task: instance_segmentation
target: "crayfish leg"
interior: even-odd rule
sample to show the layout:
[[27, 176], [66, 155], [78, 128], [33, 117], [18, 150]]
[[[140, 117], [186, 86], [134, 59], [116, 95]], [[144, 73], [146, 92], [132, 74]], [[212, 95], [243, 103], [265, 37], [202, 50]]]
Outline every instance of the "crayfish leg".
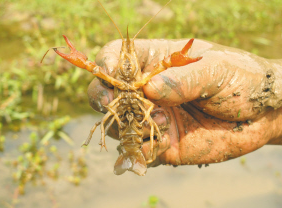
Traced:
[[105, 142], [105, 128], [104, 126], [109, 117], [113, 115], [112, 114], [109, 110], [103, 118], [101, 122], [101, 139], [99, 144], [101, 145], [101, 151], [103, 148], [103, 146], [106, 150], [107, 152], [107, 148]]
[[102, 123], [100, 122], [96, 122], [98, 123], [95, 123], [93, 127], [91, 129], [88, 137], [85, 142], [84, 142], [82, 146], [88, 146], [88, 145], [90, 142], [92, 138], [93, 134], [95, 131], [97, 127], [98, 126]]
[[[122, 98], [119, 96], [108, 105], [107, 109], [109, 110], [103, 118], [101, 122], [101, 142], [100, 140], [101, 149], [101, 151], [103, 147], [107, 150], [106, 146], [105, 141], [106, 130], [111, 126], [107, 125], [106, 128], [105, 130], [105, 126], [104, 126], [106, 122], [110, 117], [110, 116], [114, 116], [112, 117], [118, 122], [119, 126], [121, 122], [116, 112], [116, 110], [119, 105], [117, 102]], [[113, 123], [112, 119], [109, 124], [111, 125]], [[112, 103], [116, 103], [113, 105], [112, 104]], [[109, 106], [113, 106], [113, 107], [109, 107]]]
[[[148, 163], [152, 162], [153, 160], [154, 148], [155, 150], [154, 143], [154, 136], [155, 132], [154, 129], [156, 129], [158, 136], [158, 141], [162, 140], [161, 139], [161, 134], [159, 129], [157, 125], [151, 117], [149, 113], [148, 119], [147, 117], [146, 119], [148, 122], [151, 128], [150, 131], [150, 157], [149, 162], [147, 160], [147, 164]], [[144, 113], [146, 115], [148, 111], [141, 103], [138, 103], [138, 105]], [[149, 102], [151, 101], [145, 100]], [[144, 121], [143, 119], [142, 123]]]

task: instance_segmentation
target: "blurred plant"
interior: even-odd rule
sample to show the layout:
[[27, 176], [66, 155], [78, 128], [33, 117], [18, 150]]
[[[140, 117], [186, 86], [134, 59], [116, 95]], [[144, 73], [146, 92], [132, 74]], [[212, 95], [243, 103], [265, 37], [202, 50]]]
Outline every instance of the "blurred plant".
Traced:
[[152, 208], [156, 208], [160, 201], [159, 197], [155, 196], [156, 195], [151, 195], [150, 197], [149, 195], [147, 202], [145, 202], [141, 205], [144, 207]]
[[45, 164], [48, 159], [46, 151], [44, 147], [40, 146], [39, 142], [39, 138], [36, 132], [32, 132], [30, 135], [30, 142], [26, 142], [24, 143], [20, 146], [20, 150], [22, 153], [22, 155], [18, 156], [17, 160], [13, 161], [13, 163], [12, 163], [17, 170], [14, 172], [13, 176], [14, 180], [18, 183], [18, 190], [20, 194], [24, 194], [25, 186], [28, 182], [32, 182], [36, 183], [39, 179], [41, 182], [43, 177], [46, 171], [45, 168]]
[[56, 162], [51, 166], [53, 167], [49, 169], [47, 173], [48, 176], [53, 179], [58, 179], [59, 177], [59, 171], [61, 158], [58, 153], [57, 148], [57, 147], [53, 145], [49, 148], [49, 152], [50, 152], [56, 157], [57, 161], [58, 162]]
[[149, 207], [151, 208], [155, 208], [159, 202], [159, 198], [157, 196], [151, 195], [153, 196], [149, 196], [148, 203]]
[[74, 153], [72, 152], [70, 152], [69, 155], [69, 161], [72, 173], [72, 175], [67, 178], [69, 182], [73, 183], [74, 185], [78, 185], [80, 184], [82, 179], [86, 177], [87, 177], [88, 172], [88, 168], [84, 157], [85, 156], [85, 152], [83, 152], [83, 154], [77, 158], [75, 159]]
[[3, 152], [5, 148], [4, 147], [5, 141], [5, 137], [6, 136], [2, 135], [2, 123], [0, 123], [0, 152]]
[[243, 156], [240, 158], [240, 162], [242, 166], [245, 166], [246, 164], [246, 158], [247, 157]]
[[[18, 186], [16, 192], [20, 194], [24, 194], [26, 185], [31, 182], [34, 184], [40, 183], [45, 184], [44, 180], [47, 176], [53, 179], [58, 179], [60, 175], [59, 172], [61, 164], [62, 159], [58, 152], [57, 147], [53, 145], [49, 147], [45, 145], [42, 147], [42, 141], [36, 132], [32, 132], [30, 135], [29, 141], [22, 144], [19, 148], [21, 155], [18, 156], [17, 159], [9, 163], [13, 165], [17, 170], [13, 173], [13, 177]], [[76, 185], [80, 184], [82, 179], [83, 179], [87, 176], [88, 168], [84, 157], [86, 152], [84, 150], [81, 156], [75, 158], [73, 152], [70, 152], [69, 157], [70, 169], [72, 173], [71, 175], [67, 177], [68, 181]], [[57, 127], [63, 123], [63, 119], [62, 121], [57, 121]]]
[[15, 61], [11, 64], [10, 71], [0, 73], [0, 97], [4, 98], [0, 100], [0, 119], [5, 121], [9, 123], [15, 120], [22, 120], [32, 116], [32, 113], [23, 108], [20, 104], [22, 100], [22, 95], [31, 88], [34, 83], [37, 76], [29, 74], [26, 70], [21, 70], [17, 65]]
[[[30, 182], [36, 184], [40, 181], [44, 185], [44, 177], [48, 176], [53, 179], [58, 179], [59, 175], [59, 171], [61, 159], [57, 150], [56, 146], [47, 147], [41, 145], [40, 138], [36, 132], [32, 132], [30, 135], [30, 141], [22, 144], [19, 148], [22, 154], [18, 156], [17, 160], [10, 162], [17, 169], [13, 174], [13, 179], [17, 182], [18, 186], [17, 190], [20, 194], [24, 194], [26, 184]], [[82, 179], [87, 176], [87, 166], [84, 159], [84, 155], [79, 157], [75, 160], [73, 154], [70, 158], [71, 168], [73, 175], [67, 179], [72, 183], [78, 185]], [[47, 164], [50, 159], [53, 157], [51, 161], [55, 161], [51, 167], [47, 168]]]
[[41, 144], [47, 145], [48, 144], [50, 139], [53, 138], [58, 139], [62, 138], [65, 141], [70, 145], [72, 145], [74, 144], [72, 140], [66, 133], [62, 131], [63, 126], [69, 122], [71, 118], [69, 117], [71, 116], [64, 116], [64, 117], [56, 119], [49, 124], [48, 127], [49, 130], [42, 139], [41, 142]]

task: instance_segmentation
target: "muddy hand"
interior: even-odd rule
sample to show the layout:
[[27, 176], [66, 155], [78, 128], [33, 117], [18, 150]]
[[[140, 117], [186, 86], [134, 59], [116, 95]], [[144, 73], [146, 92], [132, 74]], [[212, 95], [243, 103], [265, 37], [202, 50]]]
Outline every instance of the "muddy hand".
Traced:
[[185, 45], [181, 51], [178, 51], [173, 53], [159, 62], [149, 74], [140, 81], [135, 83], [134, 84], [135, 87], [141, 87], [148, 83], [152, 77], [153, 77], [171, 67], [176, 67], [185, 66], [194, 62], [196, 62], [202, 59], [202, 57], [191, 58], [188, 54], [188, 50], [191, 48], [194, 41], [194, 39], [190, 39], [188, 43]]
[[[281, 123], [282, 83], [281, 77], [282, 65], [282, 60], [268, 60], [238, 49], [223, 46], [199, 40], [195, 40], [189, 51], [189, 57], [204, 57], [199, 61], [185, 66], [174, 68], [170, 68], [155, 76], [143, 87], [146, 97], [159, 106], [157, 113], [153, 110], [151, 115], [158, 125], [163, 124], [164, 127], [169, 127], [164, 134], [157, 153], [157, 160], [151, 165], [166, 164], [178, 165], [191, 164], [205, 164], [219, 162], [235, 158], [253, 151], [267, 144], [282, 144], [279, 123]], [[184, 52], [188, 49], [187, 40], [172, 41], [160, 40], [136, 40], [135, 44], [145, 78], [164, 57], [177, 51], [181, 51], [184, 46]], [[98, 106], [107, 105], [112, 99], [113, 90], [101, 85], [98, 80], [94, 80], [89, 89], [88, 93], [91, 106], [95, 109], [105, 111]], [[119, 42], [115, 41], [108, 44], [98, 55], [96, 60], [99, 65], [108, 66], [104, 69], [114, 74], [118, 54], [113, 47], [120, 47]], [[142, 150], [147, 160], [150, 155], [150, 144], [145, 142]], [[117, 139], [117, 132], [114, 127], [108, 132]], [[145, 128], [144, 139], [149, 137], [150, 130]]]

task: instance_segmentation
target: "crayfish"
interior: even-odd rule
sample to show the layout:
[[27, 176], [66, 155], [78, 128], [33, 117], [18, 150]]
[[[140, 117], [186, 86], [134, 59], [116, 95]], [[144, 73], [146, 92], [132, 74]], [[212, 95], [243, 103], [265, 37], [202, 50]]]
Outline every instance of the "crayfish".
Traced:
[[[141, 31], [161, 10], [144, 25], [132, 39], [129, 38], [127, 28], [127, 37], [125, 40], [120, 31], [101, 3], [99, 2], [116, 27], [122, 39], [122, 43], [119, 61], [115, 77], [109, 76], [102, 67], [98, 66], [95, 62], [89, 61], [86, 55], [76, 50], [67, 37], [63, 35], [64, 38], [71, 51], [70, 54], [61, 53], [57, 48], [51, 48], [60, 56], [76, 66], [85, 69], [94, 75], [114, 86], [114, 100], [106, 106], [107, 112], [101, 121], [96, 123], [92, 128], [88, 137], [84, 144], [88, 145], [97, 126], [101, 125], [101, 139], [100, 144], [102, 150], [103, 146], [107, 150], [105, 142], [105, 136], [107, 131], [115, 121], [118, 123], [120, 145], [118, 146], [119, 156], [114, 167], [114, 173], [118, 175], [122, 174], [127, 170], [143, 176], [147, 170], [147, 164], [153, 162], [157, 155], [153, 154], [155, 146], [154, 145], [154, 136], [156, 136], [158, 141], [161, 141], [162, 135], [157, 124], [155, 123], [150, 114], [154, 107], [152, 102], [144, 97], [142, 87], [147, 84], [152, 77], [160, 73], [170, 67], [174, 67], [183, 66], [200, 60], [202, 57], [191, 58], [187, 54], [193, 43], [194, 39], [190, 39], [183, 49], [170, 55], [159, 62], [147, 77], [142, 78], [142, 70], [134, 46], [134, 40]], [[150, 159], [146, 161], [141, 149], [143, 142], [143, 129], [145, 121], [150, 127]]]

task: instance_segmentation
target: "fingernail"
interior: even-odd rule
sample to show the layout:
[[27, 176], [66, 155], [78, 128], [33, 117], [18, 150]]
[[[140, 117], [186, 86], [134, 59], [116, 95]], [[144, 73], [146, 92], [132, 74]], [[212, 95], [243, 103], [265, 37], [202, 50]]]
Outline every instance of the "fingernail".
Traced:
[[166, 125], [170, 124], [170, 117], [168, 112], [164, 110], [160, 109], [154, 109], [151, 114], [151, 116], [157, 124], [158, 125]]

